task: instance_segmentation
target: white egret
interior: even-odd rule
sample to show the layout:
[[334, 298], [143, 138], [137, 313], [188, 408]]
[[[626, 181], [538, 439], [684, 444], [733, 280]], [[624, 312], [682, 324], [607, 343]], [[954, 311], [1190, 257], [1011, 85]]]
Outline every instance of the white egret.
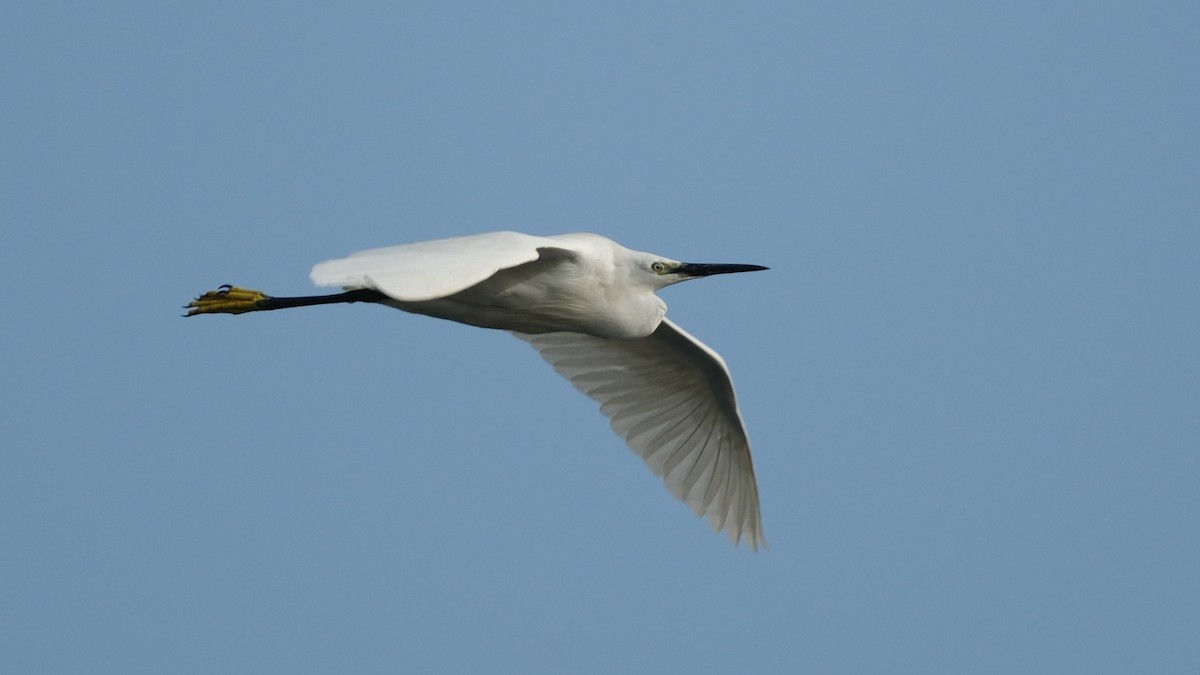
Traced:
[[767, 269], [759, 265], [683, 263], [657, 255], [630, 250], [606, 238], [584, 233], [544, 236], [496, 232], [363, 251], [315, 265], [310, 276], [316, 285], [341, 287], [345, 292], [324, 296], [278, 297], [227, 285], [192, 300], [187, 316], [215, 313], [233, 314], [332, 303], [370, 302], [481, 327], [507, 330], [531, 344], [547, 362], [581, 391], [599, 403], [614, 428], [678, 497], [736, 544], [744, 538], [753, 549], [765, 543], [750, 448], [726, 363], [716, 352], [665, 318], [666, 306], [655, 292], [671, 284], [709, 275]]

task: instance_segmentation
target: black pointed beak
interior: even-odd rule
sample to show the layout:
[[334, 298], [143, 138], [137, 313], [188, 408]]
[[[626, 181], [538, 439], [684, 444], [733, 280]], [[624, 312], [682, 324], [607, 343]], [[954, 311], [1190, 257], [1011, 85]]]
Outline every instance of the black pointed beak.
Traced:
[[766, 270], [769, 268], [760, 265], [742, 264], [716, 264], [694, 263], [682, 263], [672, 271], [677, 274], [691, 277], [699, 277], [720, 274], [735, 273]]

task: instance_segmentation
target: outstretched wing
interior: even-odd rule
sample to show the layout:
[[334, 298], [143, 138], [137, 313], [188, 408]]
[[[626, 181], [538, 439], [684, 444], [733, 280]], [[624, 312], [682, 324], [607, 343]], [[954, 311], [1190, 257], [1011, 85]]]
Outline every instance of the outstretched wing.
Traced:
[[578, 333], [564, 332], [535, 335], [516, 334], [537, 349], [540, 355], [582, 392], [601, 404], [601, 411], [611, 419], [612, 426], [664, 481], [670, 491], [700, 516], [706, 516], [716, 531], [725, 531], [736, 545], [743, 537], [753, 549], [764, 544], [757, 488], [749, 445], [727, 366], [718, 354], [665, 318], [653, 335], [633, 340], [611, 340]]
[[314, 285], [348, 288], [373, 288], [397, 300], [418, 301], [441, 298], [466, 289], [494, 275], [498, 271], [539, 259], [539, 249], [563, 249], [562, 243], [551, 239], [513, 232], [495, 232], [361, 251], [344, 258], [322, 262], [316, 265], [310, 275]]

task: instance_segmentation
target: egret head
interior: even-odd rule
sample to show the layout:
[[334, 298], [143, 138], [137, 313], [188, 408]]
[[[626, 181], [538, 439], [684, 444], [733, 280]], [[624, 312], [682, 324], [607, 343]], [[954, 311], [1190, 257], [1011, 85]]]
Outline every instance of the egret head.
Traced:
[[767, 270], [765, 266], [749, 264], [699, 263], [680, 262], [658, 257], [650, 256], [647, 261], [645, 269], [655, 280], [656, 285], [660, 288], [690, 279], [722, 274]]

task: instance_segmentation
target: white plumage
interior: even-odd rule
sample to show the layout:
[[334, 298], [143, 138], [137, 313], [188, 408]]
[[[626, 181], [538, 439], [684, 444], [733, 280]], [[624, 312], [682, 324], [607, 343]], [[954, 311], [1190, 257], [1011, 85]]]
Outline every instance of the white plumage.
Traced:
[[230, 286], [196, 299], [189, 314], [244, 312], [338, 302], [372, 301], [411, 312], [512, 332], [532, 345], [560, 374], [599, 404], [614, 428], [664, 481], [671, 492], [735, 543], [745, 540], [754, 549], [764, 544], [757, 488], [748, 440], [725, 361], [714, 351], [665, 318], [666, 306], [655, 292], [674, 283], [701, 276], [766, 269], [756, 265], [694, 264], [627, 249], [602, 236], [580, 233], [541, 237], [512, 232], [497, 232], [369, 250], [315, 265], [310, 276], [316, 285], [345, 288], [343, 296], [276, 298]]
[[753, 548], [765, 543], [760, 516], [758, 493], [748, 441], [725, 361], [715, 352], [665, 318], [651, 336], [627, 340], [598, 338], [580, 333], [562, 332], [518, 336], [528, 341], [555, 370], [599, 404], [615, 430], [665, 483], [670, 491], [700, 516], [706, 516], [715, 530], [725, 531], [736, 544], [743, 537]]
[[500, 270], [538, 260], [540, 247], [552, 247], [556, 245], [552, 239], [513, 232], [498, 232], [486, 234], [466, 236], [359, 251], [345, 258], [326, 261], [314, 266], [310, 276], [315, 285], [348, 288], [376, 288], [398, 301], [416, 301], [436, 299], [458, 292], [487, 279]]

